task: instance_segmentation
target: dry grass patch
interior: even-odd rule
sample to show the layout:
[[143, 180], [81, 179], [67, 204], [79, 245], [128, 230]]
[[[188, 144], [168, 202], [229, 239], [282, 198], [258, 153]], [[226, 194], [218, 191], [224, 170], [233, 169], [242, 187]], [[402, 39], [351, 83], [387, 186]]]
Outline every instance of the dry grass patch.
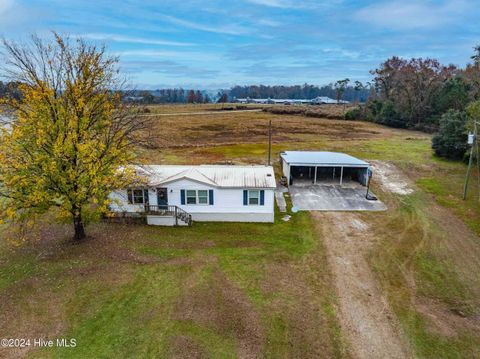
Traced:
[[262, 353], [264, 338], [264, 332], [258, 311], [243, 291], [227, 279], [220, 269], [213, 267], [209, 276], [192, 286], [188, 286], [177, 303], [174, 316], [176, 320], [191, 322], [194, 324], [209, 327], [221, 335], [234, 338], [236, 345], [237, 357], [242, 358], [260, 358]]
[[173, 337], [169, 343], [170, 347], [169, 357], [173, 359], [178, 359], [182, 358], [189, 359], [207, 359], [210, 357], [207, 352], [200, 344], [196, 342], [191, 338], [184, 335], [179, 335]]

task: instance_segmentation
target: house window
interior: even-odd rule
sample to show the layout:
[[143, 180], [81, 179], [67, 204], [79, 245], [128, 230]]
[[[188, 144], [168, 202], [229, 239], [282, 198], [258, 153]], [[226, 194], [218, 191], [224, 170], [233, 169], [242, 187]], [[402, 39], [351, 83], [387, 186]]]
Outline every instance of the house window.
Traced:
[[193, 205], [206, 205], [213, 204], [213, 192], [210, 197], [210, 195], [209, 190], [181, 190], [181, 202], [182, 204]]
[[248, 204], [251, 205], [259, 205], [260, 201], [260, 191], [258, 190], [249, 190], [248, 193]]
[[186, 192], [187, 204], [196, 204], [197, 202], [197, 195], [196, 190], [187, 190]]
[[144, 204], [148, 203], [148, 199], [146, 197], [147, 195], [146, 190], [140, 189], [131, 189], [127, 190], [128, 199], [128, 203], [131, 204]]
[[201, 204], [208, 204], [208, 191], [206, 190], [199, 190], [197, 191], [198, 199], [198, 203]]

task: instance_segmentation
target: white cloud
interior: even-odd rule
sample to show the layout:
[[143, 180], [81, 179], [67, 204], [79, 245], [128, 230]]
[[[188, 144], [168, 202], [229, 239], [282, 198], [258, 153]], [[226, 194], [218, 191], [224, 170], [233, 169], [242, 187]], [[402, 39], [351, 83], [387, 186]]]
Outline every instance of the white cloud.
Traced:
[[14, 5], [14, 0], [0, 0], [0, 16], [5, 15]]
[[372, 5], [366, 7], [356, 12], [354, 16], [356, 19], [376, 26], [398, 30], [424, 28], [435, 28], [455, 21], [467, 12], [470, 6], [466, 0], [459, 0], [455, 1], [451, 0], [447, 1], [442, 4], [435, 3], [431, 1], [424, 2], [414, 1], [401, 1], [395, 0]]
[[121, 35], [112, 34], [96, 33], [88, 33], [84, 34], [77, 35], [80, 37], [93, 40], [111, 41], [127, 43], [134, 43], [145, 44], [158, 45], [181, 46], [191, 46], [196, 45], [192, 43], [171, 41], [146, 38], [125, 36]]
[[256, 22], [260, 25], [261, 25], [273, 27], [277, 27], [283, 24], [279, 22], [274, 20], [268, 19], [261, 19]]
[[171, 16], [167, 15], [163, 15], [162, 18], [171, 23], [182, 26], [187, 28], [209, 32], [225, 34], [234, 35], [240, 35], [248, 33], [248, 29], [241, 26], [235, 25], [219, 25], [211, 26], [198, 23], [181, 19]]
[[123, 51], [118, 51], [113, 54], [121, 57], [150, 58], [170, 59], [173, 58], [177, 59], [189, 60], [194, 59], [198, 61], [209, 61], [218, 59], [218, 55], [201, 52], [189, 51], [167, 51], [145, 50], [127, 50]]
[[341, 48], [325, 48], [321, 50], [323, 51], [323, 52], [328, 54], [328, 53], [332, 54], [346, 58], [354, 59], [358, 59], [362, 55], [360, 52], [348, 50]]
[[268, 6], [268, 7], [287, 8], [292, 7], [292, 4], [286, 1], [282, 0], [247, 0], [247, 2], [248, 2], [259, 5]]
[[31, 6], [28, 7], [15, 0], [0, 0], [0, 35], [10, 35], [12, 34], [17, 35], [26, 32], [37, 32], [35, 26], [36, 22], [44, 16], [44, 11]]
[[318, 0], [302, 0], [304, 1], [298, 0], [244, 0], [249, 3], [268, 7], [279, 8], [305, 9], [306, 8], [322, 7], [334, 5], [342, 2], [342, 0], [331, 0], [327, 1], [323, 0], [322, 1]]

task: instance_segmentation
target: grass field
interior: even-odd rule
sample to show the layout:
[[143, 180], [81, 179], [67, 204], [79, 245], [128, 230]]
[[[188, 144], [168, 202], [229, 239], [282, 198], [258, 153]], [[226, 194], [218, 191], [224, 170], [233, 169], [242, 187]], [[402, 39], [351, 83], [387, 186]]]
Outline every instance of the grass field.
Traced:
[[[77, 338], [76, 349], [35, 349], [14, 351], [0, 348], [0, 357], [64, 358], [109, 357], [290, 358], [342, 358], [350, 356], [351, 350], [338, 322], [337, 302], [321, 233], [310, 213], [297, 213], [289, 223], [277, 219], [275, 224], [230, 224], [196, 223], [190, 228], [166, 228], [96, 224], [89, 227], [90, 240], [75, 246], [67, 241], [71, 235], [69, 226], [40, 223], [26, 235], [30, 239], [24, 242], [4, 240], [14, 236], [8, 229], [1, 230], [0, 255], [0, 337]], [[265, 163], [267, 156], [267, 125], [272, 120], [274, 164], [278, 170], [278, 152], [291, 149], [316, 149], [342, 151], [370, 160], [389, 161], [401, 169], [414, 190], [412, 194], [401, 196], [383, 190], [374, 176], [374, 190], [388, 206], [387, 212], [361, 214], [362, 220], [369, 224], [374, 244], [368, 256], [369, 262], [388, 300], [415, 355], [422, 358], [474, 358], [480, 356], [480, 279], [480, 209], [475, 193], [476, 177], [471, 180], [471, 196], [465, 202], [460, 199], [465, 165], [436, 159], [432, 156], [429, 134], [387, 128], [369, 123], [332, 120], [257, 112], [240, 112], [235, 114], [154, 116], [153, 141], [151, 148], [139, 150], [139, 158], [146, 163]], [[214, 105], [154, 106], [150, 113], [204, 112]]]
[[[3, 251], [1, 285], [4, 295], [2, 303], [2, 334], [14, 337], [33, 336], [64, 336], [77, 339], [79, 346], [75, 349], [33, 351], [31, 357], [63, 357], [67, 358], [104, 357], [226, 357], [316, 357], [325, 353], [332, 357], [340, 357], [344, 349], [333, 314], [334, 298], [330, 285], [322, 246], [315, 238], [308, 214], [295, 214], [291, 222], [274, 224], [195, 224], [195, 228], [151, 228], [144, 226], [99, 225], [90, 228], [93, 239], [80, 246], [73, 246], [67, 242], [54, 240], [62, 233], [51, 233], [52, 241], [32, 244], [15, 250]], [[299, 234], [298, 228], [306, 229]]]

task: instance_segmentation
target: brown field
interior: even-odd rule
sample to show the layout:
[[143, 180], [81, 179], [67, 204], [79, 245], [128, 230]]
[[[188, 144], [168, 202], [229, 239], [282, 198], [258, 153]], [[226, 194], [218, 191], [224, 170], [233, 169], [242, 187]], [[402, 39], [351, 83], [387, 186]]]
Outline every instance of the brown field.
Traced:
[[[235, 163], [251, 162], [264, 163], [267, 157], [268, 125], [272, 120], [272, 139], [275, 156], [281, 151], [291, 149], [332, 149], [344, 147], [346, 143], [367, 143], [371, 140], [387, 141], [391, 139], [395, 144], [406, 138], [412, 141], [428, 141], [429, 135], [409, 131], [395, 130], [362, 122], [339, 120], [330, 120], [290, 115], [277, 115], [265, 112], [244, 112], [234, 113], [228, 112], [224, 114], [207, 115], [209, 114], [152, 117], [152, 149], [148, 151], [141, 151], [142, 160], [147, 162], [166, 163], [173, 161], [177, 163], [215, 163], [229, 161]], [[154, 106], [152, 112], [168, 113], [172, 107], [167, 106], [166, 112], [162, 112], [162, 106]], [[196, 112], [208, 109], [210, 105], [195, 105]]]
[[322, 118], [335, 119], [344, 119], [346, 112], [358, 106], [351, 104], [339, 105], [335, 104], [324, 104], [320, 105], [279, 105], [269, 106], [265, 108], [265, 111], [275, 114], [290, 115], [302, 115], [308, 117]]

